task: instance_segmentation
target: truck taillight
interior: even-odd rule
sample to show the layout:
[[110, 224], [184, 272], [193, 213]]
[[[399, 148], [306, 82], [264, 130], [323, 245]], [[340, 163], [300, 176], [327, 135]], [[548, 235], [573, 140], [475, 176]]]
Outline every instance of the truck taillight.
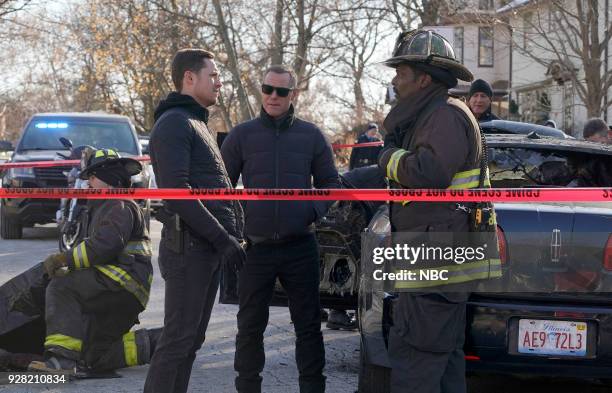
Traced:
[[605, 248], [604, 247], [603, 259], [602, 263], [605, 270], [612, 271], [612, 233], [608, 238]]
[[[497, 235], [498, 239], [498, 245], [499, 247], [501, 264], [504, 266], [507, 260], [507, 244], [505, 236], [503, 231], [500, 227], [499, 224], [496, 228]], [[607, 242], [610, 243], [610, 240]]]

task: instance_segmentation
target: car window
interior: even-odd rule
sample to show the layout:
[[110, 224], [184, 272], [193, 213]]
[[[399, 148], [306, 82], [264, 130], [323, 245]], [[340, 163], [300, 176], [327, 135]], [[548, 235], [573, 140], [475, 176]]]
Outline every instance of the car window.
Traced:
[[519, 148], [488, 148], [489, 169], [492, 187], [497, 188], [543, 187], [609, 187], [612, 183], [612, 157], [604, 155], [566, 152], [559, 152]]
[[127, 122], [94, 121], [85, 119], [65, 120], [60, 121], [52, 119], [37, 118], [31, 122], [25, 131], [19, 146], [17, 150], [65, 150], [59, 140], [60, 136], [71, 140], [74, 146], [85, 145], [90, 145], [96, 148], [112, 148], [124, 153], [138, 155], [137, 145], [130, 126]]

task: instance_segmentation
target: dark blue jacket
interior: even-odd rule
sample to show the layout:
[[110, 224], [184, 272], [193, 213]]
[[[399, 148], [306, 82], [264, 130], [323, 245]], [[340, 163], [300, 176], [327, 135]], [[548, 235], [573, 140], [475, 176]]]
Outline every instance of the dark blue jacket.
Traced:
[[478, 122], [485, 122], [495, 120], [501, 120], [496, 115], [492, 113], [491, 108], [490, 106], [486, 111], [481, 114], [480, 117], [477, 118]]
[[[221, 152], [229, 176], [234, 186], [242, 173], [242, 181], [245, 188], [297, 188], [302, 189], [319, 188], [341, 188], [330, 145], [319, 128], [313, 124], [295, 117], [291, 106], [289, 114], [278, 123], [262, 109], [259, 117], [241, 124], [232, 129], [222, 145]], [[310, 226], [317, 218], [325, 213], [328, 203], [314, 203], [310, 201], [245, 201], [245, 234], [252, 237], [271, 239], [281, 239], [310, 232]]]
[[[376, 165], [378, 161], [378, 156], [383, 147], [382, 144], [381, 146], [377, 146], [358, 148], [360, 147], [353, 148], [351, 152], [349, 166], [349, 170], [350, 170], [371, 165]], [[365, 133], [360, 135], [357, 141], [357, 145], [358, 144], [381, 141], [377, 138], [371, 138]]]

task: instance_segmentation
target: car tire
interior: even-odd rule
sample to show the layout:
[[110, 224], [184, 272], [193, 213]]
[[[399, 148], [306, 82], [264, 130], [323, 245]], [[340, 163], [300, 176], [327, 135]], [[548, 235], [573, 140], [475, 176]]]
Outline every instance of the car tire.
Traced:
[[17, 239], [21, 239], [23, 235], [23, 228], [21, 223], [18, 218], [8, 218], [4, 210], [0, 204], [0, 238], [8, 240]]
[[83, 231], [81, 222], [76, 222], [76, 227], [75, 234], [69, 237], [64, 232], [63, 228], [60, 228], [59, 245], [59, 252], [65, 252], [70, 250], [82, 240], [83, 236], [82, 231]]
[[390, 391], [391, 370], [388, 368], [374, 365], [367, 363], [363, 346], [361, 343], [360, 354], [360, 362], [358, 382], [358, 393], [389, 393]]

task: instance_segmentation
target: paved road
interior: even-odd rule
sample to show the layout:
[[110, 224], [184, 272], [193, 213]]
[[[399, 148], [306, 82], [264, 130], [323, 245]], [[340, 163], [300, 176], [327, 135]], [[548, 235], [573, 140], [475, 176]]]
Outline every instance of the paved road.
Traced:
[[[235, 375], [233, 364], [237, 306], [216, 303], [207, 333], [206, 342], [198, 354], [192, 375], [190, 392], [217, 393], [233, 392], [233, 379]], [[294, 357], [294, 337], [288, 309], [279, 307], [272, 307], [270, 311], [270, 322], [265, 335], [266, 353], [266, 365], [263, 376], [264, 380], [263, 391], [267, 393], [289, 393], [297, 391], [297, 372]], [[24, 239], [17, 241], [0, 240], [0, 284], [26, 269], [57, 249], [57, 229], [50, 227], [38, 227], [24, 230]], [[357, 384], [359, 336], [354, 332], [345, 332], [323, 329], [326, 349], [328, 386], [328, 393], [351, 393], [355, 391]], [[111, 392], [132, 393], [141, 392], [147, 372], [148, 365], [120, 370], [122, 379], [77, 381], [64, 386], [56, 385], [28, 387], [0, 386], [0, 392], [77, 392], [106, 393]], [[157, 221], [152, 221], [152, 234], [154, 249], [154, 278], [149, 305], [140, 317], [142, 327], [154, 327], [161, 326], [163, 321], [163, 303], [164, 283], [159, 274], [156, 258], [161, 226]]]
[[[207, 339], [194, 364], [190, 392], [215, 393], [233, 392], [233, 365], [234, 339], [236, 331], [236, 306], [216, 304], [207, 334]], [[297, 393], [297, 373], [294, 358], [294, 335], [287, 308], [272, 307], [270, 314], [270, 321], [266, 334], [266, 362], [263, 393]], [[342, 332], [323, 329], [326, 349], [326, 374], [328, 378], [327, 393], [354, 393], [357, 388], [359, 335], [354, 332]], [[24, 239], [17, 241], [0, 240], [0, 285], [57, 249], [57, 230], [50, 226], [24, 230]], [[546, 379], [522, 379], [496, 376], [490, 377], [477, 376], [469, 379], [469, 393], [548, 393], [595, 393], [612, 392], [612, 390], [583, 381]], [[57, 393], [70, 392], [107, 393], [111, 392], [132, 393], [141, 392], [148, 366], [120, 370], [121, 379], [77, 381], [64, 385], [28, 386], [16, 386], [0, 385], [0, 392], [50, 392]], [[149, 306], [140, 318], [142, 327], [155, 327], [162, 325], [164, 284], [159, 275], [156, 258], [154, 258], [155, 275]], [[155, 221], [151, 223], [155, 257], [159, 240], [160, 224]]]

